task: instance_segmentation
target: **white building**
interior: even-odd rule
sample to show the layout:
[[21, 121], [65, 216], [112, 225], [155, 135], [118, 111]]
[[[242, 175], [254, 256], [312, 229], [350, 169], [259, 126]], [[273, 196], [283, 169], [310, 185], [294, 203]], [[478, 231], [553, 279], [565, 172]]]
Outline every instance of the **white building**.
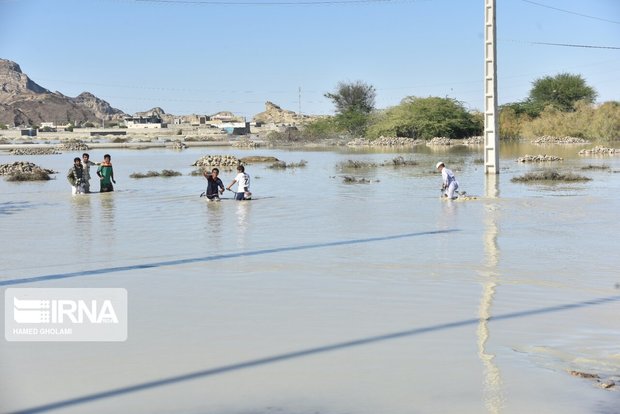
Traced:
[[147, 117], [125, 117], [125, 123], [127, 128], [136, 129], [150, 129], [167, 128], [167, 124], [161, 120], [162, 119], [155, 115], [152, 115]]

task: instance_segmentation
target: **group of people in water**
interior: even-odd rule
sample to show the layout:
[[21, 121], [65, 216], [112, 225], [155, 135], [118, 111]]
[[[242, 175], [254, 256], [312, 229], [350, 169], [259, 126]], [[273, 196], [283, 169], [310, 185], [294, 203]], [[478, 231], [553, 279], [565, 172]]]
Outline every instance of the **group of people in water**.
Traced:
[[[84, 153], [81, 159], [78, 157], [74, 158], [74, 164], [67, 174], [67, 178], [72, 187], [72, 194], [81, 194], [90, 193], [90, 166], [98, 166], [97, 175], [100, 180], [100, 192], [109, 192], [114, 191], [113, 183], [116, 184], [110, 154], [105, 154], [102, 163], [97, 163], [90, 161], [88, 153]], [[250, 175], [246, 173], [243, 165], [237, 165], [237, 174], [231, 183], [226, 188], [219, 176], [219, 168], [214, 168], [210, 171], [205, 171], [204, 176], [207, 180], [207, 191], [201, 195], [204, 195], [211, 201], [219, 201], [221, 196], [225, 190], [232, 191], [232, 186], [237, 183], [237, 191], [235, 192], [235, 200], [249, 200], [253, 197], [250, 191]], [[436, 164], [436, 168], [442, 175], [442, 195], [450, 199], [457, 198], [456, 192], [459, 188], [459, 184], [453, 172], [445, 166], [445, 163], [440, 161]]]
[[[115, 190], [113, 184], [116, 184], [110, 154], [105, 154], [102, 162], [98, 163], [90, 161], [89, 153], [84, 153], [81, 159], [78, 157], [74, 158], [74, 163], [67, 173], [67, 179], [71, 186], [73, 195], [90, 193], [90, 166], [98, 166], [96, 173], [100, 180], [100, 192], [111, 192]], [[205, 194], [208, 199], [214, 201], [219, 201], [225, 189], [232, 191], [232, 186], [237, 183], [237, 191], [235, 192], [235, 200], [247, 200], [251, 199], [252, 195], [250, 191], [250, 176], [245, 171], [244, 166], [240, 165], [237, 168], [237, 174], [228, 187], [224, 187], [223, 183], [219, 177], [219, 168], [213, 168], [210, 172], [205, 170], [204, 175], [207, 180], [207, 189]]]
[[116, 184], [114, 177], [113, 168], [111, 162], [111, 155], [105, 154], [102, 162], [98, 163], [90, 161], [88, 153], [84, 153], [81, 159], [78, 157], [74, 158], [74, 164], [67, 174], [67, 178], [72, 188], [72, 194], [83, 194], [90, 193], [90, 166], [98, 166], [97, 171], [97, 175], [100, 180], [100, 192], [109, 192], [114, 191], [113, 183]]
[[[226, 189], [232, 191], [231, 187], [236, 183], [237, 185], [237, 191], [235, 192], [235, 200], [250, 200], [252, 196], [250, 189], [250, 178], [249, 174], [245, 172], [245, 167], [242, 165], [237, 165], [237, 175]], [[219, 168], [213, 168], [210, 172], [205, 170], [204, 175], [208, 183], [206, 193], [204, 193], [210, 201], [219, 201], [221, 196], [224, 192], [225, 188], [222, 181], [219, 177]]]

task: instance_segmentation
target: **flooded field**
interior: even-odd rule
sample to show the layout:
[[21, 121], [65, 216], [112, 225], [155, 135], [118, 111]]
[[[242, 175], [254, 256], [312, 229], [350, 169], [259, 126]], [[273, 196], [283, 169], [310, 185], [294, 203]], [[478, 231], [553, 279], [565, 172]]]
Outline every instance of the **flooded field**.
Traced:
[[[65, 175], [75, 154], [24, 157], [0, 154], [0, 164], [24, 159], [60, 172], [53, 181], [34, 183], [0, 182], [0, 226], [3, 238], [0, 288], [51, 287], [125, 288], [128, 292], [129, 326], [126, 342], [0, 342], [0, 412], [124, 413], [322, 414], [497, 413], [619, 413], [620, 400], [620, 260], [618, 240], [620, 201], [620, 156], [578, 157], [582, 145], [546, 146], [507, 144], [502, 150], [500, 176], [484, 177], [481, 147], [373, 151], [356, 149], [300, 150], [193, 148], [180, 152], [169, 150], [104, 150], [112, 155], [117, 184], [115, 193], [72, 196]], [[206, 179], [189, 175], [192, 163], [205, 154], [270, 155], [287, 162], [307, 161], [306, 167], [278, 170], [259, 163], [247, 166], [256, 200], [209, 202], [199, 196], [206, 186]], [[546, 168], [588, 176], [592, 181], [560, 184], [514, 183], [510, 178]], [[444, 160], [472, 200], [447, 201], [440, 198], [441, 177], [433, 167]], [[565, 158], [560, 162], [525, 164], [514, 161], [525, 154], [551, 154]], [[130, 179], [130, 173], [166, 169], [180, 171], [182, 177]], [[368, 168], [343, 168], [349, 159], [377, 164]], [[391, 159], [400, 155], [418, 165], [393, 166]], [[344, 175], [367, 179], [369, 183], [345, 184]], [[91, 160], [100, 162], [105, 151], [90, 150]], [[220, 176], [227, 186], [235, 173], [223, 170]], [[571, 375], [571, 370], [596, 375], [592, 380]], [[91, 167], [91, 189], [99, 189]], [[605, 381], [617, 384], [606, 390], [600, 386]]]

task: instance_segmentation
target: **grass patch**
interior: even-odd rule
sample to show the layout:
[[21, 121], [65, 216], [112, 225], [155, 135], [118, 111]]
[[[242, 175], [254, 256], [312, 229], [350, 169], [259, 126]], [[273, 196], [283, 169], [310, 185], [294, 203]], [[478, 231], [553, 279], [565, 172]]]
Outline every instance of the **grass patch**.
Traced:
[[409, 159], [405, 159], [405, 158], [401, 156], [398, 156], [392, 159], [392, 164], [390, 165], [397, 166], [417, 166], [418, 162], [414, 160]]
[[365, 169], [381, 167], [389, 167], [391, 166], [396, 167], [415, 166], [419, 165], [417, 161], [411, 159], [407, 159], [401, 156], [397, 156], [391, 160], [380, 163], [381, 164], [368, 161], [354, 160], [347, 160], [346, 162], [342, 162], [338, 165], [342, 170], [351, 169]]
[[117, 137], [112, 140], [111, 139], [111, 143], [126, 143], [130, 140], [127, 138], [125, 138]]
[[301, 162], [295, 163], [287, 163], [283, 161], [279, 161], [275, 162], [269, 166], [269, 168], [276, 169], [280, 169], [295, 168], [304, 167], [307, 165], [307, 161], [303, 160], [299, 161]]
[[36, 169], [30, 172], [15, 172], [8, 175], [6, 179], [8, 181], [16, 182], [31, 181], [46, 181], [52, 179], [46, 171], [40, 169]]
[[527, 183], [532, 182], [580, 182], [589, 181], [592, 179], [587, 177], [571, 173], [560, 173], [556, 171], [542, 171], [540, 172], [531, 172], [519, 177], [514, 177], [510, 180], [513, 182]]
[[269, 163], [267, 162], [275, 163], [281, 161], [277, 158], [272, 156], [248, 156], [240, 159], [239, 161], [243, 163], [243, 164], [262, 163]]
[[343, 182], [349, 184], [367, 184], [371, 182], [370, 180], [362, 177], [344, 176], [343, 178]]
[[582, 167], [581, 166], [581, 170], [610, 170], [610, 167], [607, 165], [590, 165]]
[[197, 169], [193, 171], [188, 175], [193, 176], [203, 176], [206, 171], [211, 171], [207, 169]]
[[377, 167], [377, 164], [372, 162], [355, 160], [348, 160], [345, 162], [340, 163], [340, 167], [344, 169], [356, 169], [369, 168], [373, 168]]
[[161, 172], [155, 171], [149, 171], [146, 173], [137, 173], [135, 172], [130, 175], [130, 178], [140, 179], [140, 178], [163, 177], [170, 177], [179, 176], [183, 175], [180, 172], [172, 170], [162, 170]]

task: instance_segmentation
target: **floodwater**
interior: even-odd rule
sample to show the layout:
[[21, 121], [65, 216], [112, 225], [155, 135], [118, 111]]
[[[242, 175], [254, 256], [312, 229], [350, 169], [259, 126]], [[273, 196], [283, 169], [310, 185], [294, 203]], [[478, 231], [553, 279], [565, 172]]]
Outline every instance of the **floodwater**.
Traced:
[[[480, 163], [482, 148], [419, 148], [399, 154], [419, 162], [416, 166], [342, 170], [338, 165], [349, 159], [389, 163], [398, 150], [288, 150], [216, 148], [192, 148], [179, 153], [171, 150], [105, 150], [111, 154], [117, 180], [116, 193], [73, 196], [64, 176], [75, 154], [21, 157], [0, 154], [0, 163], [28, 160], [60, 172], [53, 181], [41, 183], [0, 183], [0, 226], [2, 233], [0, 287], [55, 287], [124, 288], [128, 291], [129, 325], [126, 342], [0, 342], [0, 412], [125, 413], [320, 414], [481, 413], [620, 413], [620, 260], [618, 239], [620, 202], [620, 157], [577, 157], [578, 145], [542, 147], [515, 143], [502, 148], [500, 176], [485, 177]], [[198, 196], [205, 188], [205, 178], [190, 176], [192, 162], [204, 154], [272, 155], [288, 162], [308, 161], [307, 167], [275, 171], [257, 163], [248, 167], [256, 200], [209, 202]], [[570, 171], [593, 178], [590, 182], [552, 185], [511, 183], [510, 178], [542, 167]], [[477, 200], [448, 202], [439, 198], [440, 176], [433, 167], [440, 159], [454, 170], [463, 189]], [[542, 165], [518, 164], [514, 159], [527, 153], [560, 155], [565, 161]], [[172, 168], [185, 174], [181, 177], [130, 179], [130, 173]], [[602, 380], [616, 379], [617, 386], [605, 390], [594, 380], [570, 376], [571, 369], [599, 375]], [[343, 184], [344, 174], [370, 179], [368, 184]], [[608, 170], [580, 170], [587, 165], [608, 165]], [[91, 150], [91, 160], [101, 160], [104, 150]], [[233, 172], [221, 171], [225, 185], [233, 179]]]

